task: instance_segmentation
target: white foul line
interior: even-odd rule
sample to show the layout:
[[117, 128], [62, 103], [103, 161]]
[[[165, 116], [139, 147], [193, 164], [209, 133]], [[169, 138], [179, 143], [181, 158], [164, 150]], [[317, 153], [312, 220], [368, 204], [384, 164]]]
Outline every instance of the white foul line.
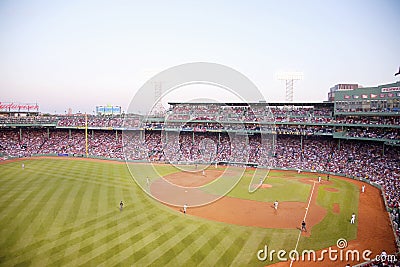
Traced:
[[[308, 213], [309, 208], [312, 198], [316, 182], [314, 180], [314, 182], [311, 193], [308, 203], [305, 214], [303, 220], [304, 221], [305, 221]], [[301, 237], [302, 230], [300, 230], [296, 244], [294, 251], [297, 251], [297, 249], [300, 237]], [[292, 258], [290, 265], [290, 267], [292, 267], [293, 261], [293, 260]]]

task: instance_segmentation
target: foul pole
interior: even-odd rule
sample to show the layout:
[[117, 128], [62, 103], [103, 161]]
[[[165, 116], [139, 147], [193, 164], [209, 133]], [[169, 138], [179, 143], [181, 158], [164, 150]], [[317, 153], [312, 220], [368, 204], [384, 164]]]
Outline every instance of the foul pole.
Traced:
[[86, 112], [85, 114], [85, 147], [86, 157], [88, 157], [88, 120]]

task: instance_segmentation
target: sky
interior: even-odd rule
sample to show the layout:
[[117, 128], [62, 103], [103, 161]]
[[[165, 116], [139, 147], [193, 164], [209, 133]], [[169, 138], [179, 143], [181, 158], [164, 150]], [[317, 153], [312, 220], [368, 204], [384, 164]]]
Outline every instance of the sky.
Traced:
[[[276, 73], [284, 71], [297, 71], [305, 73], [303, 80], [295, 82], [294, 102], [321, 102], [327, 99], [329, 88], [339, 83], [358, 83], [366, 87], [395, 82], [394, 74], [400, 67], [400, 0], [376, 0], [278, 1], [274, 0], [258, 1], [89, 1], [13, 1], [0, 0], [0, 102], [38, 103], [41, 112], [64, 114], [69, 107], [74, 112], [92, 113], [97, 105], [117, 105], [126, 110], [136, 92], [149, 78], [161, 71], [182, 64], [194, 62], [208, 62], [221, 64], [234, 69], [249, 78], [258, 88], [267, 102], [281, 102], [285, 100], [285, 82], [276, 79]], [[193, 86], [165, 96], [168, 101], [178, 102], [194, 98], [217, 98], [222, 101], [235, 101], [234, 97], [215, 88], [206, 88], [202, 90]]]

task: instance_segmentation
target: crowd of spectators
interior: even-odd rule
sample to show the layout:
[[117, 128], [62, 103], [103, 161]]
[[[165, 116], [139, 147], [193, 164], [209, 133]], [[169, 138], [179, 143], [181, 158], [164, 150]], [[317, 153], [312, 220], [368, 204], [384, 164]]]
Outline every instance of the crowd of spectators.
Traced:
[[398, 116], [389, 116], [385, 117], [381, 116], [375, 117], [367, 116], [369, 117], [363, 116], [355, 116], [357, 117], [351, 116], [339, 116], [335, 118], [335, 122], [337, 123], [346, 124], [352, 124], [373, 125], [399, 125], [400, 123], [400, 117]]
[[34, 124], [38, 125], [43, 124], [55, 124], [60, 119], [56, 116], [31, 116], [17, 117], [8, 116], [4, 117], [0, 117], [0, 125], [5, 124], [11, 124], [30, 125]]
[[393, 140], [400, 140], [400, 128], [390, 128], [388, 129], [382, 128], [352, 127], [350, 128], [349, 128], [344, 131], [345, 135], [349, 137], [368, 138], [388, 139]]
[[[88, 151], [90, 155], [114, 158], [142, 159], [180, 161], [191, 161], [202, 160], [206, 157], [217, 161], [254, 162], [262, 165], [269, 163], [276, 167], [309, 169], [319, 171], [328, 171], [350, 175], [360, 178], [366, 178], [383, 186], [387, 192], [387, 200], [390, 207], [398, 207], [400, 187], [399, 181], [400, 169], [399, 165], [400, 149], [395, 146], [387, 146], [383, 154], [382, 143], [342, 140], [312, 135], [301, 137], [293, 135], [298, 128], [294, 128], [279, 132], [274, 144], [275, 150], [272, 159], [267, 154], [272, 151], [271, 137], [261, 138], [261, 134], [247, 135], [225, 132], [220, 133], [184, 131], [127, 131], [123, 133], [119, 131], [111, 131], [89, 130], [88, 139]], [[0, 149], [3, 154], [20, 157], [28, 156], [34, 154], [59, 153], [86, 154], [85, 134], [83, 130], [25, 128], [20, 131], [16, 129], [0, 129]], [[123, 145], [127, 148], [124, 156]], [[124, 134], [124, 142], [121, 140]]]
[[[67, 154], [86, 155], [86, 150], [85, 132], [81, 130], [63, 130], [59, 129], [47, 131], [46, 129], [25, 129], [20, 132], [14, 129], [0, 129], [0, 154], [18, 157], [28, 157], [34, 154]], [[90, 155], [111, 158], [123, 158], [122, 151], [122, 141], [120, 133], [113, 131], [90, 131], [88, 139], [88, 152]]]
[[[276, 106], [272, 107], [260, 105], [244, 106], [234, 106], [211, 104], [200, 104], [194, 105], [182, 104], [172, 106], [161, 121], [182, 121], [186, 122], [196, 120], [218, 121], [227, 123], [244, 122], [271, 123], [299, 123], [303, 124], [308, 123], [341, 125], [346, 124], [377, 125], [396, 126], [400, 124], [400, 116], [335, 116], [331, 107], [321, 107], [317, 106], [309, 107], [283, 106]], [[43, 124], [54, 123], [61, 127], [84, 127], [86, 124], [86, 116], [81, 114], [75, 115], [67, 115], [16, 117], [4, 117], [0, 118], [0, 124]], [[129, 127], [138, 127], [141, 119], [143, 120], [146, 116], [133, 115], [125, 116], [121, 115], [105, 116], [87, 115], [88, 127], [110, 127], [114, 128]]]
[[[100, 116], [91, 116], [87, 118], [88, 127], [120, 127], [123, 123], [123, 118], [121, 117], [107, 116], [104, 117]], [[85, 127], [86, 123], [86, 117], [84, 116], [70, 116], [66, 117], [63, 117], [58, 120], [57, 125], [57, 126], [70, 127]]]

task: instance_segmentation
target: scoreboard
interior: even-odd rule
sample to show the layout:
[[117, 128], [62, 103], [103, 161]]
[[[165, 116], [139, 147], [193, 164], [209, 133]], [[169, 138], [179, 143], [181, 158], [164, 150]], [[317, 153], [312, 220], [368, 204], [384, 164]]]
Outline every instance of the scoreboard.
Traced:
[[121, 113], [121, 106], [114, 106], [109, 105], [105, 106], [96, 106], [96, 114], [99, 115], [120, 115]]

